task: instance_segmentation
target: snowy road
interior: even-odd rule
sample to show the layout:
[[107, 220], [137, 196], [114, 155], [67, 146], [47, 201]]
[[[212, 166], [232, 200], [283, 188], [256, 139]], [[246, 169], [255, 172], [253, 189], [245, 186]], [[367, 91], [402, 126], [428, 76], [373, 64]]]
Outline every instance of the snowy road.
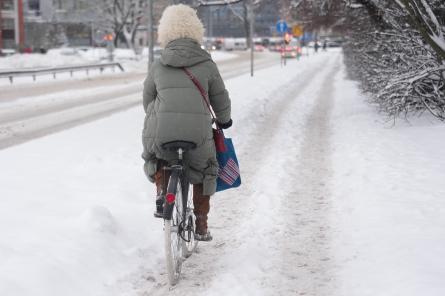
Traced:
[[[142, 108], [131, 109], [123, 113], [2, 151], [0, 159], [9, 169], [8, 175], [0, 175], [10, 185], [2, 187], [4, 200], [9, 206], [0, 208], [0, 232], [8, 233], [21, 249], [11, 248], [7, 242], [0, 239], [0, 253], [9, 258], [7, 264], [0, 268], [0, 275], [6, 275], [3, 294], [20, 291], [26, 294], [28, 287], [40, 287], [32, 290], [34, 295], [46, 295], [49, 283], [58, 283], [50, 287], [53, 292], [77, 296], [87, 289], [97, 295], [227, 295], [227, 286], [233, 287], [232, 295], [275, 295], [298, 291], [307, 295], [318, 295], [330, 285], [332, 276], [329, 270], [329, 236], [324, 231], [327, 227], [324, 217], [329, 208], [328, 195], [324, 206], [319, 206], [320, 199], [312, 200], [313, 191], [322, 194], [325, 189], [301, 160], [301, 155], [311, 155], [309, 142], [322, 140], [311, 129], [313, 117], [319, 127], [326, 129], [330, 107], [323, 98], [329, 98], [330, 80], [336, 73], [342, 55], [338, 52], [289, 61], [286, 67], [277, 66], [258, 71], [253, 79], [247, 75], [226, 81], [233, 103], [234, 128], [226, 133], [232, 135], [239, 154], [244, 185], [239, 189], [218, 194], [212, 200], [210, 226], [216, 239], [208, 244], [200, 244], [197, 253], [184, 264], [184, 275], [177, 287], [171, 290], [167, 286], [163, 254], [161, 221], [151, 218], [153, 185], [147, 183], [141, 171], [140, 148], [140, 133], [143, 117]], [[24, 260], [34, 266], [26, 271], [27, 284], [21, 287], [11, 269], [18, 268]], [[29, 228], [9, 213], [25, 212], [33, 226]], [[310, 159], [323, 158], [323, 151], [315, 151]], [[32, 251], [33, 247], [39, 250], [38, 257]], [[301, 178], [308, 182], [302, 187]], [[67, 291], [66, 286], [78, 287]], [[21, 189], [23, 183], [32, 185]], [[319, 107], [323, 112], [317, 117]], [[33, 211], [27, 210], [31, 203]], [[59, 272], [52, 272], [55, 267]]]
[[[140, 96], [142, 89], [142, 82], [145, 77], [145, 73], [137, 73], [132, 72], [116, 75], [107, 75], [95, 77], [90, 79], [55, 81], [32, 84], [22, 84], [1, 86], [0, 99], [0, 149], [25, 142], [38, 137], [52, 133], [106, 116], [132, 107], [140, 103]], [[223, 60], [218, 63], [223, 77], [227, 79], [241, 75], [249, 71], [249, 64], [248, 53], [242, 51], [235, 58]], [[265, 68], [278, 63], [277, 54], [265, 53], [256, 55], [256, 65], [257, 69]]]
[[219, 193], [212, 197], [209, 225], [214, 237], [212, 242], [199, 244], [196, 253], [185, 261], [180, 282], [173, 288], [168, 287], [165, 269], [162, 221], [153, 217], [155, 188], [143, 176], [140, 138], [144, 115], [140, 106], [70, 129], [0, 151], [0, 295], [16, 296], [89, 295], [102, 296], [216, 295], [221, 296], [256, 295], [369, 296], [441, 296], [445, 294], [445, 247], [444, 157], [442, 149], [445, 126], [425, 118], [411, 125], [404, 123], [390, 129], [368, 104], [355, 83], [347, 79], [341, 51], [328, 51], [289, 61], [286, 67], [274, 66], [257, 72], [253, 79], [248, 74], [225, 80], [232, 99], [234, 126], [225, 134], [233, 138], [240, 163], [243, 185], [238, 189]]

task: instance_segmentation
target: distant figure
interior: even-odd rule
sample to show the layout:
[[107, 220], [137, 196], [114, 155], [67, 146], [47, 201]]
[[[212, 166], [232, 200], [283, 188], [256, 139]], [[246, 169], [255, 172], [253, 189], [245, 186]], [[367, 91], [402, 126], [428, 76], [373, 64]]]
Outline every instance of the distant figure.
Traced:
[[322, 46], [322, 50], [325, 51], [327, 50], [327, 40], [324, 40]]
[[317, 40], [314, 45], [315, 52], [317, 53], [320, 46]]

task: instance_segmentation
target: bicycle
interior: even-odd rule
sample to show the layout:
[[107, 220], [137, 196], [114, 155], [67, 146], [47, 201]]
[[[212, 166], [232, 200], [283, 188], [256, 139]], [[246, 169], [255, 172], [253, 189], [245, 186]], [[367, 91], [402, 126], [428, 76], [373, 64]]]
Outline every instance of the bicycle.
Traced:
[[178, 163], [164, 168], [170, 172], [166, 195], [165, 196], [163, 216], [164, 220], [164, 239], [168, 278], [170, 285], [174, 285], [178, 282], [181, 271], [182, 264], [185, 259], [192, 255], [198, 243], [195, 239], [195, 217], [193, 213], [193, 203], [192, 198], [189, 198], [190, 184], [186, 177], [183, 164], [183, 154], [192, 149], [196, 148], [196, 144], [191, 142], [181, 141], [175, 141], [162, 144], [162, 149], [170, 151], [174, 151], [178, 153]]

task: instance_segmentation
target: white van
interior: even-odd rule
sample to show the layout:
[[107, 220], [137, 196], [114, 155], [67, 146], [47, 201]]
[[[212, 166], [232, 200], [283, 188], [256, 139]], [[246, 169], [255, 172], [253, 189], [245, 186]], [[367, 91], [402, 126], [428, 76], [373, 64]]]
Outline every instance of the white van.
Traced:
[[223, 48], [228, 51], [235, 50], [246, 50], [247, 48], [247, 43], [245, 38], [225, 38], [223, 44]]

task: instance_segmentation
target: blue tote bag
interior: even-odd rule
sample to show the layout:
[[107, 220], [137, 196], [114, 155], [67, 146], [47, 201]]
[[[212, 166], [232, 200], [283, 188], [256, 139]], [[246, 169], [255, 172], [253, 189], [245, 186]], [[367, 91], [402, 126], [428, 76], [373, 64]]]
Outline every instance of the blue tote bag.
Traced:
[[[216, 192], [221, 191], [241, 186], [241, 182], [239, 166], [231, 138], [225, 138], [221, 129], [217, 127], [217, 129], [213, 129], [213, 134], [219, 167], [217, 179], [217, 185]], [[183, 68], [183, 70], [199, 90], [209, 110], [214, 122], [216, 122], [216, 118], [210, 105], [206, 92], [199, 82], [187, 68]]]
[[217, 158], [219, 166], [217, 181], [217, 185], [216, 192], [238, 187], [241, 185], [241, 180], [239, 166], [238, 162], [234, 148], [231, 138], [225, 138], [224, 143], [226, 148], [225, 151], [217, 152]]

